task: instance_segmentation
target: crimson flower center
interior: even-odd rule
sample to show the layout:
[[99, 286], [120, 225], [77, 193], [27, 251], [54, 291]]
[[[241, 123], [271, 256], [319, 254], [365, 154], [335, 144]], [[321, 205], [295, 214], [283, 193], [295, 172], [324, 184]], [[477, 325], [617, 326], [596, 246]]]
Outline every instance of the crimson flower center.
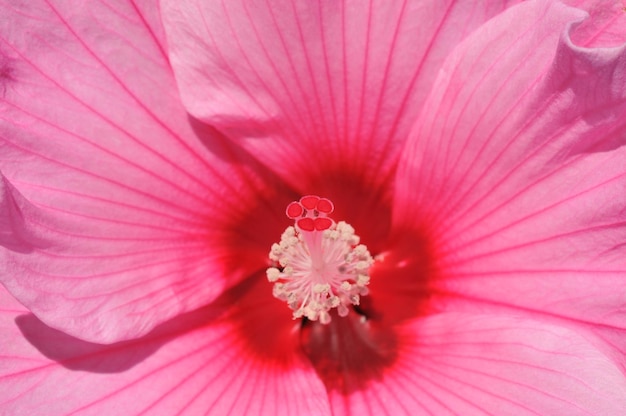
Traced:
[[336, 223], [328, 216], [335, 208], [330, 200], [313, 195], [309, 195], [289, 204], [286, 210], [286, 215], [295, 222], [294, 226], [289, 226], [282, 235], [279, 243], [273, 244], [269, 256], [274, 266], [267, 269], [267, 279], [274, 284], [273, 293], [275, 297], [286, 302], [293, 311], [294, 319], [305, 317], [310, 320], [328, 324], [331, 320], [330, 309], [337, 308], [338, 315], [344, 317], [348, 315], [350, 306], [359, 304], [361, 296], [368, 295], [369, 271], [374, 261], [367, 248], [359, 242], [359, 238], [352, 227], [343, 221]]

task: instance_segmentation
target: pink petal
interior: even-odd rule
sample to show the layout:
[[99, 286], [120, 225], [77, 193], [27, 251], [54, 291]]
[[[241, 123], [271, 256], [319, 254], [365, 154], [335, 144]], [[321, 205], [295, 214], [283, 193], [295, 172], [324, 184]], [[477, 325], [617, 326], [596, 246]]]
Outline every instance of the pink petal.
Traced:
[[[304, 358], [296, 352], [297, 337], [290, 327], [281, 326], [277, 331], [273, 313], [267, 314], [268, 320], [255, 320], [258, 311], [241, 311], [209, 324], [220, 312], [218, 308], [204, 308], [168, 322], [142, 338], [106, 346], [81, 341], [45, 326], [2, 290], [0, 297], [0, 368], [0, 414], [56, 415], [77, 413], [82, 415], [197, 414], [271, 414], [278, 415], [329, 414], [327, 398], [324, 388]], [[255, 357], [243, 332], [250, 338], [272, 335], [273, 349], [263, 358]]]
[[383, 2], [372, 1], [368, 4], [337, 2], [276, 2], [169, 0], [162, 1], [171, 59], [186, 107], [193, 115], [215, 126], [232, 138], [240, 139], [242, 145], [304, 195], [313, 191], [320, 179], [328, 182], [355, 175], [363, 178], [371, 190], [388, 179], [411, 124], [418, 113], [443, 59], [452, 47], [478, 26], [507, 7], [508, 1], [484, 2], [460, 1]]
[[625, 314], [623, 285], [626, 274], [626, 198], [626, 164], [626, 47], [589, 49], [575, 46], [568, 35], [573, 23], [585, 18], [582, 13], [553, 2], [528, 2], [511, 9], [485, 25], [456, 50], [446, 63], [412, 135], [400, 168], [397, 195], [397, 226], [425, 230], [438, 261], [429, 283], [431, 291], [449, 297], [441, 307], [510, 308], [596, 325], [624, 327]]
[[584, 22], [574, 29], [571, 35], [573, 43], [585, 47], [608, 47], [619, 46], [626, 41], [626, 5], [623, 1], [607, 0], [565, 0], [565, 3], [585, 10], [590, 13], [590, 18], [585, 20]]
[[190, 119], [180, 103], [164, 49], [156, 2], [140, 7], [131, 1], [91, 2], [87, 9], [68, 2], [2, 0], [0, 4], [0, 62], [5, 66], [4, 99], [1, 104], [0, 169], [4, 176], [0, 202], [1, 223], [10, 224], [16, 237], [0, 253], [3, 268], [0, 277], [10, 291], [46, 324], [91, 342], [110, 342], [139, 336], [166, 319], [210, 302], [228, 286], [264, 267], [268, 248], [282, 230], [282, 211], [289, 200], [270, 201], [282, 188], [263, 175], [261, 167], [211, 129]]
[[626, 380], [612, 361], [594, 347], [589, 340], [567, 329], [527, 319], [481, 315], [444, 314], [407, 323], [398, 330], [399, 348], [395, 363], [364, 389], [352, 391], [329, 391], [334, 414], [373, 415], [561, 415], [619, 415], [626, 409]]

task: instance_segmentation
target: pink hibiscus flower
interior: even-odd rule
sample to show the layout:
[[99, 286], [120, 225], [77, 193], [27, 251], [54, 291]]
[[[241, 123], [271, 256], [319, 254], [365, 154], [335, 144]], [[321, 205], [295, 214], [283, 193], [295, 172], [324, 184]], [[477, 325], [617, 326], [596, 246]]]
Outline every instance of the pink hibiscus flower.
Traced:
[[59, 0], [0, 0], [0, 174], [0, 278], [6, 289], [0, 292], [0, 413], [10, 415], [207, 414], [325, 415], [626, 414], [626, 13], [619, 2], [493, 1], [358, 1]]

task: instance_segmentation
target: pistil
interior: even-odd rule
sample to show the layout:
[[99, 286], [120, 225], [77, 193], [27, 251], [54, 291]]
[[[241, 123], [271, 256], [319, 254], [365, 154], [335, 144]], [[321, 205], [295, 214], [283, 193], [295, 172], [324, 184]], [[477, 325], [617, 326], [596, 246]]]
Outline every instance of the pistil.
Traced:
[[359, 238], [352, 227], [343, 221], [336, 223], [328, 216], [335, 208], [330, 200], [313, 195], [309, 195], [289, 204], [285, 214], [294, 221], [294, 226], [288, 227], [282, 235], [280, 243], [273, 244], [269, 256], [275, 265], [267, 269], [267, 279], [274, 284], [273, 293], [275, 297], [286, 302], [293, 311], [294, 319], [305, 317], [310, 320], [326, 324], [331, 322], [330, 310], [336, 308], [339, 316], [347, 316], [352, 305], [359, 305], [360, 297], [368, 294], [369, 271], [374, 261], [366, 247], [359, 243]]

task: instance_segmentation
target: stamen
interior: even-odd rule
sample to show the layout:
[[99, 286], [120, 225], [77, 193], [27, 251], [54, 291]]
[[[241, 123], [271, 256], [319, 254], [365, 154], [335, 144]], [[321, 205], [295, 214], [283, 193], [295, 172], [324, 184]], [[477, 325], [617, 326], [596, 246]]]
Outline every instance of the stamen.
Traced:
[[368, 294], [369, 270], [374, 261], [366, 247], [359, 243], [359, 238], [352, 227], [343, 221], [336, 223], [328, 216], [335, 208], [330, 200], [313, 195], [309, 195], [289, 204], [285, 214], [296, 223], [288, 227], [282, 235], [280, 243], [273, 244], [269, 256], [275, 266], [267, 269], [267, 280], [274, 284], [273, 293], [275, 297], [286, 302], [293, 311], [294, 319], [303, 317], [326, 324], [331, 321], [330, 310], [336, 307], [338, 315], [343, 317], [348, 315], [350, 306], [359, 304], [361, 296]]

